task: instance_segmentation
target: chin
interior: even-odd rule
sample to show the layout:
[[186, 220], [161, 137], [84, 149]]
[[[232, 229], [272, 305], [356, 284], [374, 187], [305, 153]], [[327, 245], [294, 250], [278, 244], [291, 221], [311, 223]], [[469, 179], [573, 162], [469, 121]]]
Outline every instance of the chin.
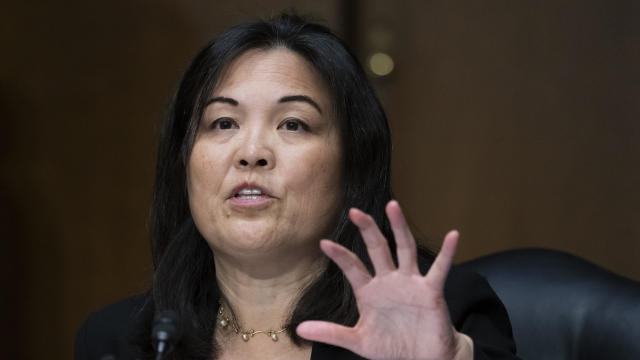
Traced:
[[235, 226], [230, 229], [220, 229], [217, 234], [207, 237], [207, 241], [216, 249], [227, 251], [242, 255], [247, 255], [252, 252], [266, 252], [271, 250], [275, 250], [282, 247], [286, 241], [274, 229], [274, 227], [255, 226], [258, 224], [245, 224]]

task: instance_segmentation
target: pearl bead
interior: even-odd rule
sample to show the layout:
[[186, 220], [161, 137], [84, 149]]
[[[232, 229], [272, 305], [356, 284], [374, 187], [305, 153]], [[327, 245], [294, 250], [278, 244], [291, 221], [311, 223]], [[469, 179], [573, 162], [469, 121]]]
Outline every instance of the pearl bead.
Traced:
[[249, 335], [245, 333], [243, 333], [242, 336], [241, 335], [243, 341], [247, 342], [249, 339]]
[[278, 341], [278, 338], [276, 333], [272, 333], [271, 335], [271, 339], [275, 342]]
[[220, 325], [224, 328], [225, 328], [229, 325], [228, 324], [227, 320], [223, 319], [220, 321]]

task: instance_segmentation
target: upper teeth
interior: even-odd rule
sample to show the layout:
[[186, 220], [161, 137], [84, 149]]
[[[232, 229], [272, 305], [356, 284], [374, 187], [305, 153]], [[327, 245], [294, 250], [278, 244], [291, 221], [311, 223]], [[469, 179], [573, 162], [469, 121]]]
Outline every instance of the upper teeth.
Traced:
[[261, 195], [262, 193], [262, 191], [258, 189], [243, 189], [238, 192], [238, 195]]

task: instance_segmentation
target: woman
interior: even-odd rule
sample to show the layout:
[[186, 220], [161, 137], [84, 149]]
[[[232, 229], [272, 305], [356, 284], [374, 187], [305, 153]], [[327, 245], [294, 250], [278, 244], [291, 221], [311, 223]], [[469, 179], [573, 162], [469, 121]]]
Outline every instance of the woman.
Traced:
[[154, 357], [150, 336], [154, 315], [163, 310], [173, 310], [180, 316], [180, 340], [165, 358], [180, 359], [355, 359], [360, 357], [387, 359], [453, 359], [514, 358], [514, 346], [506, 311], [483, 279], [457, 270], [449, 271], [459, 234], [450, 231], [436, 260], [425, 250], [418, 249], [396, 201], [391, 201], [390, 172], [390, 135], [385, 115], [357, 60], [329, 30], [288, 14], [269, 21], [250, 23], [231, 28], [209, 43], [196, 57], [181, 82], [164, 125], [159, 151], [152, 218], [154, 277], [151, 292], [119, 303], [91, 315], [77, 334], [75, 355], [79, 359], [99, 358], [109, 354], [121, 359]]

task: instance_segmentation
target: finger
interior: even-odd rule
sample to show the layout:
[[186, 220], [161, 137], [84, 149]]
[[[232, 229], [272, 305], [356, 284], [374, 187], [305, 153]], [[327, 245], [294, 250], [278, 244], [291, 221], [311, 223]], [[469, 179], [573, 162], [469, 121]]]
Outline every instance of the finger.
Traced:
[[354, 352], [360, 343], [356, 332], [353, 328], [329, 322], [321, 321], [303, 321], [296, 329], [297, 334], [301, 337], [310, 341], [327, 343], [328, 344], [345, 348]]
[[445, 282], [455, 254], [459, 236], [458, 232], [456, 230], [452, 230], [446, 235], [441, 249], [438, 255], [425, 277], [427, 282], [428, 282], [443, 292]]
[[375, 270], [375, 275], [382, 275], [394, 270], [396, 269], [392, 259], [387, 241], [380, 231], [377, 225], [371, 216], [353, 207], [349, 212], [350, 219], [359, 229], [367, 248], [368, 253]]
[[350, 251], [339, 244], [329, 240], [321, 240], [320, 245], [322, 250], [342, 271], [351, 285], [354, 291], [367, 284], [371, 279], [371, 275], [359, 258]]
[[399, 268], [400, 271], [411, 274], [419, 274], [417, 262], [417, 247], [414, 238], [397, 201], [393, 200], [387, 204], [386, 210], [394, 235], [397, 249], [397, 253]]

